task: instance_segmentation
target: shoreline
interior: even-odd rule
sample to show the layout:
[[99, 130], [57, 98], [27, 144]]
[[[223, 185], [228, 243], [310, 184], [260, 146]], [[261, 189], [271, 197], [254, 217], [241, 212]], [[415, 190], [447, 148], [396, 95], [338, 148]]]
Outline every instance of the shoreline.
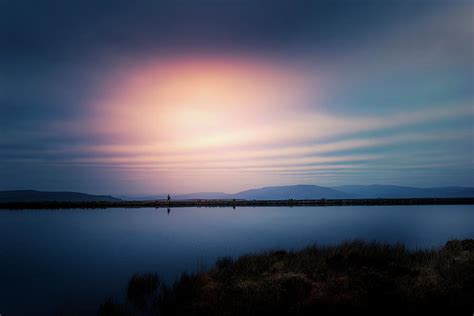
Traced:
[[173, 200], [169, 201], [163, 200], [144, 201], [88, 202], [0, 202], [0, 209], [18, 210], [31, 209], [92, 209], [115, 208], [168, 208], [191, 207], [270, 207], [274, 206], [291, 207], [318, 206], [363, 206], [427, 205], [474, 205], [474, 198], [378, 198], [376, 199], [322, 199], [300, 200], [289, 199], [285, 200], [212, 200], [203, 199], [183, 200]]

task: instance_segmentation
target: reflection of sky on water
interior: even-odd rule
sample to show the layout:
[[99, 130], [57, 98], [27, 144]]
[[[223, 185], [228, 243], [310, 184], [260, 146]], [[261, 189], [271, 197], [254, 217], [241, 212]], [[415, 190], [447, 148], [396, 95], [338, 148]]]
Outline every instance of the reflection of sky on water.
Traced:
[[[293, 249], [301, 248], [314, 243], [321, 245], [334, 244], [344, 240], [358, 239], [405, 243], [409, 248], [441, 246], [450, 238], [474, 238], [474, 213], [471, 206], [349, 206], [345, 207], [313, 207], [217, 208], [173, 208], [168, 215], [167, 209], [128, 209], [0, 212], [1, 231], [0, 252], [2, 259], [0, 263], [0, 296], [4, 314], [16, 314], [9, 310], [24, 309], [35, 306], [37, 311], [55, 309], [60, 303], [70, 306], [96, 306], [107, 295], [122, 296], [127, 281], [134, 272], [157, 271], [168, 280], [173, 280], [184, 270], [192, 271], [204, 264], [209, 265], [218, 257], [227, 255], [236, 256], [246, 253], [277, 248]], [[28, 297], [31, 304], [25, 305], [20, 302], [23, 297]]]

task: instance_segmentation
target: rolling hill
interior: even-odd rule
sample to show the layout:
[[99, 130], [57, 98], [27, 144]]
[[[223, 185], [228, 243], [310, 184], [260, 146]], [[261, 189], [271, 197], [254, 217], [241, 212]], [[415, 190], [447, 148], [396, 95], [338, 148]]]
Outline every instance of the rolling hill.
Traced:
[[[184, 194], [171, 195], [172, 200], [197, 200], [201, 199], [206, 200], [216, 199], [223, 200], [239, 199], [250, 200], [281, 200], [294, 199], [298, 200], [315, 199], [354, 199], [399, 198], [461, 198], [474, 197], [474, 188], [470, 187], [444, 187], [422, 188], [388, 185], [347, 185], [331, 187], [327, 187], [315, 185], [291, 185], [289, 186], [274, 186], [251, 189], [232, 194], [220, 192], [203, 192]], [[50, 202], [54, 201], [59, 202], [111, 202], [125, 200], [161, 200], [166, 199], [167, 194], [162, 194], [143, 196], [120, 196], [120, 199], [107, 195], [93, 195], [76, 192], [61, 192], [26, 190], [17, 190], [15, 191], [0, 191], [0, 203], [13, 202]]]
[[0, 201], [5, 203], [10, 202], [100, 202], [107, 202], [122, 201], [119, 199], [111, 196], [105, 195], [92, 195], [83, 193], [73, 192], [62, 192], [46, 191], [24, 190], [14, 190], [12, 191], [0, 191]]
[[234, 194], [233, 197], [239, 199], [271, 200], [296, 199], [319, 199], [323, 198], [336, 199], [350, 198], [349, 194], [331, 188], [314, 185], [294, 185], [292, 186], [273, 186], [247, 190]]
[[468, 197], [474, 197], [474, 188], [468, 187], [444, 187], [422, 188], [388, 185], [347, 185], [341, 186], [332, 187], [333, 189], [347, 193], [356, 198], [445, 198]]

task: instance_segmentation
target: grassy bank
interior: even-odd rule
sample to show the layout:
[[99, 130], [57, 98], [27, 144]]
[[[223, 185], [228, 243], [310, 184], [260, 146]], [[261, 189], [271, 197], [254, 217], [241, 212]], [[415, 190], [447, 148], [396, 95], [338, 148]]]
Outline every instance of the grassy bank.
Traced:
[[127, 302], [120, 303], [109, 300], [100, 307], [98, 315], [292, 315], [338, 314], [343, 313], [399, 314], [411, 311], [420, 314], [472, 315], [474, 311], [474, 240], [452, 240], [440, 249], [430, 250], [409, 251], [402, 245], [390, 245], [357, 241], [346, 243], [333, 247], [310, 247], [296, 252], [278, 251], [243, 256], [238, 259], [222, 258], [211, 269], [191, 275], [183, 274], [175, 284], [168, 286], [162, 283], [156, 274], [136, 275], [130, 280], [127, 293]]
[[289, 199], [287, 200], [232, 200], [208, 199], [176, 200], [168, 201], [164, 200], [142, 201], [76, 202], [60, 202], [56, 201], [44, 202], [0, 202], [0, 209], [20, 210], [43, 209], [94, 209], [117, 208], [139, 208], [143, 207], [164, 208], [195, 207], [263, 207], [288, 206], [292, 207], [317, 206], [348, 206], [405, 205], [474, 205], [474, 198], [467, 197], [465, 198], [388, 198], [366, 199], [322, 199], [300, 200]]

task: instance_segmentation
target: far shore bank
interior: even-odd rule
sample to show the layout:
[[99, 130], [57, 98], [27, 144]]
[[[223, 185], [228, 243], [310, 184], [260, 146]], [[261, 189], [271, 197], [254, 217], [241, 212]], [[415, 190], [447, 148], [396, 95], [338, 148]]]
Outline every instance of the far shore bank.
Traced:
[[379, 198], [377, 199], [319, 199], [297, 200], [292, 199], [282, 200], [233, 200], [211, 199], [175, 200], [128, 201], [80, 202], [14, 202], [0, 203], [0, 209], [9, 209], [13, 210], [30, 209], [73, 209], [77, 208], [82, 209], [119, 208], [142, 208], [146, 207], [161, 208], [196, 207], [261, 207], [280, 206], [293, 207], [316, 206], [360, 206], [393, 205], [470, 205], [474, 204], [474, 198]]

